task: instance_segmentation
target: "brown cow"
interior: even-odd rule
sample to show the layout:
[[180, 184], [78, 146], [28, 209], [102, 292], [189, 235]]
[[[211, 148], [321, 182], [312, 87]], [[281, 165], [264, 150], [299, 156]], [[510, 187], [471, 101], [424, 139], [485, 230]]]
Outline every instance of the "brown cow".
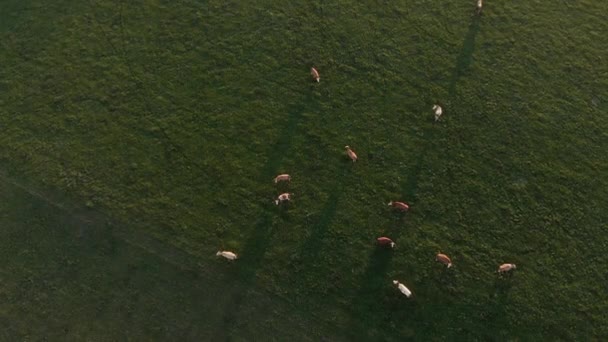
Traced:
[[314, 80], [316, 80], [316, 82], [320, 82], [320, 75], [318, 71], [313, 67], [311, 69], [311, 74]]
[[275, 185], [276, 184], [281, 181], [285, 181], [290, 182], [291, 178], [289, 174], [281, 174], [277, 176], [276, 176], [274, 180]]
[[346, 152], [348, 157], [354, 162], [356, 162], [358, 158], [355, 152], [347, 145], [346, 147], [345, 145]]
[[436, 256], [436, 261], [437, 261], [445, 265], [447, 265], [447, 268], [450, 268], [452, 265], [451, 259], [446, 255], [441, 253], [438, 253]]
[[395, 244], [390, 238], [386, 237], [378, 237], [377, 240], [378, 245], [383, 246], [391, 245], [389, 246], [392, 248], [394, 248]]
[[407, 211], [409, 210], [409, 206], [407, 203], [403, 202], [395, 201], [396, 202], [390, 201], [388, 204], [388, 205], [401, 211]]

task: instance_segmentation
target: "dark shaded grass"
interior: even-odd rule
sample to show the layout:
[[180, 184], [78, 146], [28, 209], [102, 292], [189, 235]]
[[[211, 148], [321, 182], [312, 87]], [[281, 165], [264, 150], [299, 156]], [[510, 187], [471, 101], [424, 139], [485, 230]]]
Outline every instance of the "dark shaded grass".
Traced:
[[[353, 316], [348, 329], [353, 337], [363, 338], [378, 337], [379, 332], [385, 329], [384, 325], [388, 323], [387, 316], [391, 312], [384, 312], [387, 303], [379, 299], [384, 297], [387, 290], [386, 281], [386, 274], [389, 269], [389, 265], [392, 255], [392, 251], [385, 249], [376, 249], [371, 256], [360, 282], [362, 286], [356, 294], [356, 299], [352, 302]], [[365, 314], [369, 312], [383, 312], [385, 313], [373, 317], [374, 322], [368, 322], [361, 324], [370, 318]], [[378, 331], [371, 330], [368, 325], [373, 325]]]
[[469, 67], [472, 62], [472, 59], [475, 48], [475, 40], [480, 28], [480, 16], [473, 16], [466, 35], [463, 41], [461, 49], [456, 60], [454, 70], [448, 86], [448, 93], [450, 96], [454, 96], [459, 78], [463, 76], [468, 72], [470, 72]]
[[[104, 338], [123, 339], [199, 340], [204, 339], [228, 340], [232, 338], [258, 338], [269, 334], [305, 340], [318, 340], [320, 336], [329, 337], [327, 331], [320, 335], [316, 333], [323, 323], [308, 324], [305, 316], [291, 320], [298, 315], [279, 298], [274, 298], [254, 287], [249, 273], [238, 268], [247, 265], [249, 269], [255, 265], [245, 264], [228, 265], [228, 269], [244, 276], [244, 282], [235, 282], [223, 263], [210, 264], [200, 268], [193, 256], [129, 227], [120, 225], [101, 214], [88, 209], [71, 207], [58, 198], [41, 193], [29, 193], [27, 188], [3, 178], [0, 184], [2, 190], [1, 221], [3, 226], [1, 243], [4, 262], [0, 270], [3, 307], [0, 316], [3, 337], [7, 339], [40, 337], [47, 339], [75, 340]], [[256, 313], [255, 321], [249, 324], [247, 314]], [[27, 324], [26, 316], [44, 324]]]
[[[242, 256], [238, 263], [226, 266], [224, 278], [234, 284], [212, 314], [197, 310], [201, 317], [209, 316], [210, 335], [217, 339], [271, 336], [251, 328], [265, 319], [247, 303], [248, 289], [259, 286], [288, 301], [302, 317], [321, 317], [345, 337], [379, 339], [570, 339], [606, 336], [603, 293], [605, 232], [606, 174], [606, 67], [600, 58], [607, 45], [604, 2], [574, 4], [521, 2], [487, 4], [483, 17], [471, 17], [473, 3], [316, 2], [281, 4], [274, 2], [136, 2], [114, 1], [40, 3], [3, 2], [1, 57], [9, 61], [2, 70], [0, 159], [10, 176], [31, 181], [35, 188], [51, 188], [130, 223], [197, 260], [211, 259], [218, 248], [234, 249]], [[511, 279], [497, 280], [493, 271], [500, 262], [514, 262], [521, 266]], [[386, 234], [396, 240], [399, 248], [387, 255], [376, 250], [374, 238]], [[397, 198], [413, 203], [409, 214], [394, 214], [385, 204]], [[402, 279], [416, 294], [411, 302], [401, 297], [389, 282]], [[438, 250], [448, 253], [456, 263], [448, 272], [432, 261]], [[279, 209], [271, 202], [282, 190], [296, 193], [293, 203]], [[293, 174], [293, 183], [276, 188], [271, 178], [284, 171]], [[442, 122], [434, 124], [430, 108], [438, 102], [446, 109]], [[355, 165], [345, 160], [343, 146], [349, 144], [361, 157]], [[312, 64], [321, 70], [321, 84], [311, 83], [307, 73]], [[108, 241], [108, 249], [116, 251], [120, 241]]]

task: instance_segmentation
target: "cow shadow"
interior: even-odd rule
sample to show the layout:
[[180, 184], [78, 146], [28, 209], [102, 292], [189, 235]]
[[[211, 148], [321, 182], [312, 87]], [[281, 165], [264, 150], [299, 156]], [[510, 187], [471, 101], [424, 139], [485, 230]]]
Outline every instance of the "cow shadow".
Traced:
[[467, 73], [472, 62], [474, 50], [475, 50], [475, 40], [480, 28], [480, 17], [475, 15], [472, 19], [458, 55], [455, 62], [455, 66], [451, 76], [448, 88], [448, 93], [451, 97], [455, 94], [456, 86], [460, 78]]
[[315, 260], [322, 246], [322, 241], [326, 234], [335, 216], [342, 191], [342, 187], [339, 181], [330, 191], [330, 195], [316, 221], [311, 227], [311, 234], [304, 243], [299, 254], [302, 260]]
[[[352, 304], [351, 316], [348, 330], [353, 336], [358, 338], [374, 336], [374, 331], [380, 331], [390, 320], [389, 314], [391, 310], [385, 310], [385, 308], [390, 308], [392, 304], [385, 299], [390, 296], [388, 292], [394, 290], [391, 280], [387, 278], [387, 275], [394, 251], [390, 248], [378, 246], [371, 254], [366, 268], [359, 282], [360, 286], [355, 295]], [[369, 312], [381, 313], [386, 312], [387, 317], [381, 316], [375, 317], [370, 321]]]

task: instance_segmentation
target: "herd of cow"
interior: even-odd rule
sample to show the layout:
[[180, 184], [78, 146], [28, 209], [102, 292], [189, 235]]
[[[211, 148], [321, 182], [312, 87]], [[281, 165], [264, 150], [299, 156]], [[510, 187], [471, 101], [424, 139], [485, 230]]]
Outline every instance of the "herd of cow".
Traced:
[[[404, 212], [409, 211], [409, 206], [406, 202], [396, 201], [390, 201], [388, 205], [397, 210]], [[394, 248], [396, 244], [388, 237], [383, 236], [377, 238], [377, 244], [382, 247]], [[434, 259], [449, 268], [452, 268], [452, 261], [446, 254], [438, 253]], [[413, 293], [404, 284], [394, 279], [393, 283], [399, 291], [409, 298]], [[277, 205], [291, 201], [292, 193], [286, 192], [279, 195], [274, 202]], [[500, 265], [497, 272], [502, 274], [516, 269], [516, 265], [512, 263], [505, 263]], [[239, 257], [234, 252], [228, 251], [218, 251], [215, 255], [221, 256], [229, 260], [235, 260]], [[347, 145], [345, 147], [346, 155], [352, 162], [356, 162], [358, 158], [356, 153]], [[280, 182], [290, 182], [292, 177], [288, 174], [281, 174], [275, 177], [274, 182], [276, 184]], [[443, 113], [442, 107], [435, 104], [432, 108], [434, 112], [435, 121], [439, 121]], [[320, 75], [317, 69], [313, 67], [311, 69], [311, 75], [314, 81], [320, 82]], [[481, 15], [482, 5], [482, 0], [477, 0], [476, 13]]]
[[[402, 212], [407, 212], [409, 209], [409, 204], [401, 201], [390, 201], [387, 205]], [[376, 239], [378, 246], [393, 248], [396, 246], [395, 242], [388, 237], [383, 236]], [[436, 256], [435, 260], [443, 264], [448, 268], [452, 268], [452, 260], [445, 254], [439, 252]], [[413, 294], [404, 284], [394, 279], [392, 284], [396, 285], [397, 289], [406, 296], [409, 297]], [[277, 205], [290, 201], [292, 194], [288, 192], [279, 195], [274, 202]], [[234, 260], [239, 257], [233, 252], [229, 251], [218, 251], [215, 255], [221, 256], [229, 260]], [[507, 272], [516, 269], [516, 265], [511, 263], [506, 263], [499, 266], [498, 271], [499, 274]], [[274, 182], [276, 184], [280, 182], [290, 182], [292, 177], [288, 174], [281, 174], [275, 177]], [[345, 146], [347, 157], [354, 162], [356, 162], [358, 158], [356, 154], [349, 146]], [[318, 81], [320, 79], [318, 71], [313, 66], [311, 73], [314, 79]], [[438, 120], [437, 109], [438, 105], [434, 106], [436, 120]]]

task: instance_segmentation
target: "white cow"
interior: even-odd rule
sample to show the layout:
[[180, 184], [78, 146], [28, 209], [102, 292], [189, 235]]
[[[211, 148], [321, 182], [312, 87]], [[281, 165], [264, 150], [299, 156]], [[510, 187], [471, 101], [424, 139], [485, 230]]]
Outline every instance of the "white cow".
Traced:
[[504, 273], [509, 272], [516, 269], [516, 265], [511, 263], [507, 263], [500, 265], [498, 270], [497, 272], [501, 274]]
[[411, 297], [412, 293], [405, 285], [396, 280], [393, 280], [393, 284], [397, 286], [397, 287], [400, 291], [402, 293], [407, 297]]
[[482, 10], [483, 4], [482, 0], [477, 0], [477, 2], [476, 11], [478, 15], [481, 14]]
[[438, 121], [442, 115], [442, 107], [438, 105], [434, 105], [433, 108], [435, 116], [435, 121]]
[[221, 256], [229, 260], [235, 260], [239, 257], [234, 253], [229, 251], [218, 251], [216, 254], [216, 256]]

